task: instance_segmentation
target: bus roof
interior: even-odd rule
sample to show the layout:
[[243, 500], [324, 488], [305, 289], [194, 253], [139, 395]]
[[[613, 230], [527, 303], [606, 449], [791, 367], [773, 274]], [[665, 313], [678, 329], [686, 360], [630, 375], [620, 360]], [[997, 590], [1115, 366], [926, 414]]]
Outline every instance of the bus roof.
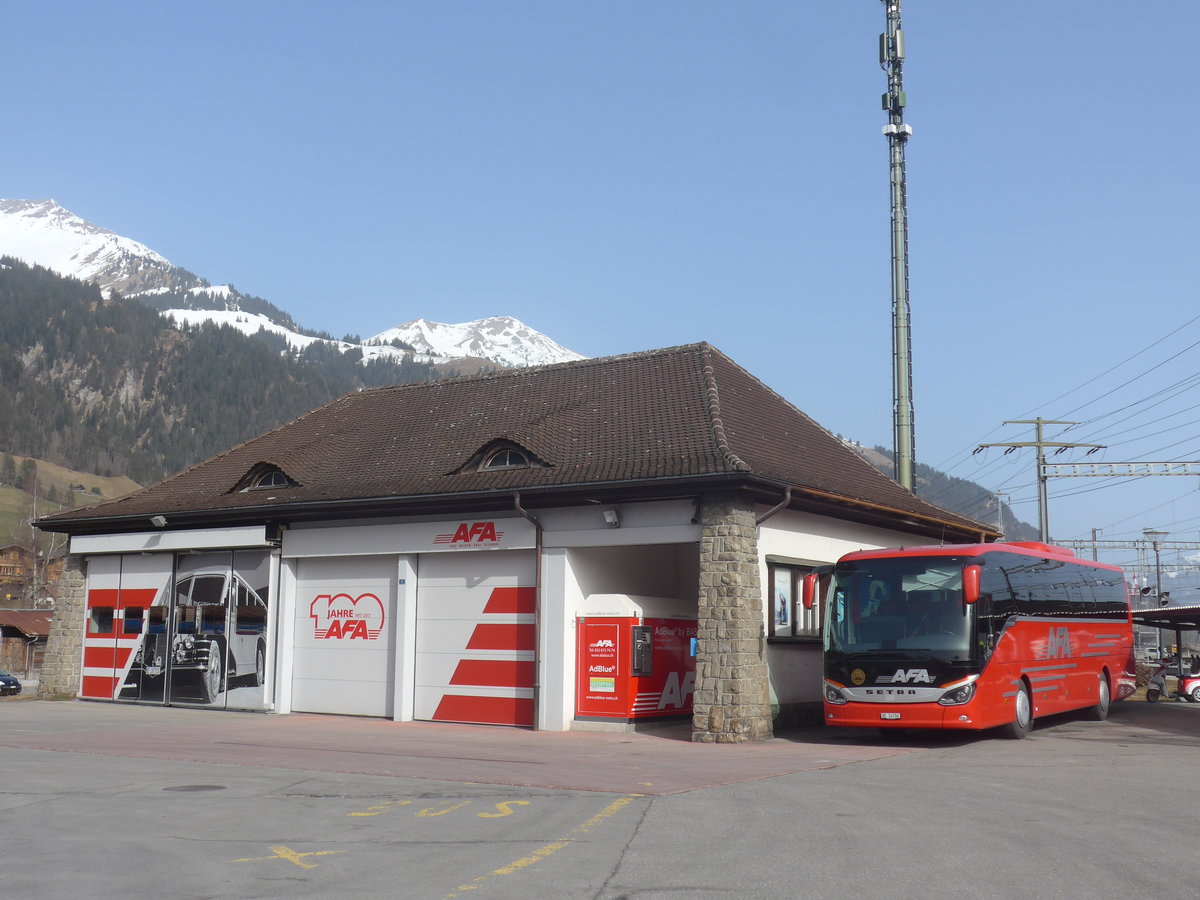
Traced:
[[979, 556], [992, 552], [1006, 552], [1041, 558], [1055, 557], [1094, 567], [1120, 571], [1119, 567], [1078, 557], [1071, 549], [1034, 541], [1017, 541], [1004, 543], [917, 546], [858, 551], [844, 555], [839, 562], [846, 561], [887, 558], [941, 556]]

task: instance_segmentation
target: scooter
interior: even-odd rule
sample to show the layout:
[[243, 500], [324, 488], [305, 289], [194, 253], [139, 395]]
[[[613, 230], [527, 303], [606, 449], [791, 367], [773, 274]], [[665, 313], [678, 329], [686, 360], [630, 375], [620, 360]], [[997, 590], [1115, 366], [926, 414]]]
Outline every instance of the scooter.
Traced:
[[1147, 685], [1146, 700], [1152, 703], [1164, 698], [1200, 703], [1200, 660], [1193, 659], [1193, 664], [1190, 671], [1177, 676], [1177, 689], [1173, 696], [1166, 686], [1166, 677], [1173, 661], [1170, 657], [1160, 660], [1158, 667], [1152, 675]]

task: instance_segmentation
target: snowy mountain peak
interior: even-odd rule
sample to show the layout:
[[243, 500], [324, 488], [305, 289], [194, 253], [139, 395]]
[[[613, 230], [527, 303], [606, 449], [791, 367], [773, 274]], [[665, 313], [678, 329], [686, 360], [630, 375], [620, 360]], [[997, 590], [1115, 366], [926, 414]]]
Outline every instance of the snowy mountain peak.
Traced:
[[115, 290], [125, 292], [178, 285], [187, 279], [169, 261], [143, 244], [94, 225], [75, 215], [51, 199], [37, 201], [0, 199], [0, 253], [42, 266], [63, 275], [97, 283], [106, 293]]
[[413, 347], [418, 355], [440, 360], [468, 357], [488, 359], [505, 366], [530, 366], [578, 360], [586, 358], [562, 346], [516, 319], [508, 316], [497, 316], [464, 323], [448, 324], [416, 319], [383, 332], [369, 339], [367, 344], [388, 344], [397, 339]]
[[[417, 361], [439, 364], [468, 357], [486, 360], [504, 366], [528, 366], [584, 359], [512, 317], [501, 316], [453, 325], [418, 319], [389, 330], [359, 345], [303, 333], [289, 315], [261, 298], [247, 296], [227, 285], [212, 286], [186, 270], [177, 267], [145, 245], [83, 220], [51, 199], [37, 201], [0, 199], [0, 256], [10, 256], [83, 281], [96, 283], [107, 295], [114, 291], [156, 308], [178, 326], [194, 327], [206, 322], [232, 327], [251, 336], [263, 331], [282, 336], [293, 352], [300, 352], [316, 342], [328, 344], [343, 352], [360, 350], [364, 364], [372, 359], [413, 357]], [[415, 349], [415, 353], [393, 345], [394, 338]]]

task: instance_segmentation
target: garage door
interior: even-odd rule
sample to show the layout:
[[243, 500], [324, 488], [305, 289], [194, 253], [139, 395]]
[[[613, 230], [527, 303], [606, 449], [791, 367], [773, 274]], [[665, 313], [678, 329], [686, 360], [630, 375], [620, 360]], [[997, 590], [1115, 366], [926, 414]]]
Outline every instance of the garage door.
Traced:
[[533, 724], [535, 625], [534, 554], [529, 550], [425, 554], [420, 559], [417, 607], [415, 719], [528, 726]]
[[394, 696], [394, 651], [392, 637], [398, 559], [393, 556], [304, 559], [299, 562], [296, 606], [292, 710], [374, 716], [392, 716]]

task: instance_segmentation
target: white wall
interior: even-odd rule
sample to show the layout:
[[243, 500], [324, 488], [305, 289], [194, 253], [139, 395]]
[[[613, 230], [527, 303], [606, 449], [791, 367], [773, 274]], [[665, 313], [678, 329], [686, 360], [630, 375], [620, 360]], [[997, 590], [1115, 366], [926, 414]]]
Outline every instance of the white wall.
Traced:
[[[933, 543], [928, 537], [784, 509], [759, 527], [758, 542], [761, 584], [764, 598], [763, 641], [768, 632], [766, 618], [770, 605], [766, 600], [768, 561], [815, 565], [829, 565], [847, 553], [861, 550], [900, 546], [916, 546]], [[819, 702], [822, 667], [822, 648], [819, 640], [790, 642], [779, 641], [766, 644], [772, 703]], [[757, 509], [759, 515], [768, 510], [768, 505]]]

